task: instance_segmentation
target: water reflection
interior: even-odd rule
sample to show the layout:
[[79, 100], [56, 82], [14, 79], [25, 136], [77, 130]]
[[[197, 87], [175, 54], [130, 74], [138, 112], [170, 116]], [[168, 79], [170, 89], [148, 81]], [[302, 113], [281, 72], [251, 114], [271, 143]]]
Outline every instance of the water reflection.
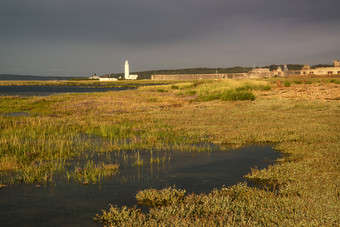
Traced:
[[[171, 158], [161, 162], [151, 164], [146, 160], [150, 160], [151, 152], [145, 151], [141, 153], [141, 157], [145, 160], [145, 164], [141, 166], [134, 166], [131, 161], [123, 162], [123, 155], [100, 155], [94, 159], [104, 157], [114, 162], [120, 159], [120, 168], [117, 176], [101, 180], [100, 184], [83, 185], [74, 181], [61, 180], [35, 189], [35, 185], [21, 184], [10, 185], [0, 190], [0, 223], [4, 226], [34, 226], [38, 225], [57, 226], [73, 225], [82, 226], [97, 226], [91, 218], [102, 209], [107, 209], [109, 203], [121, 206], [125, 205], [130, 207], [136, 204], [135, 196], [138, 190], [153, 188], [159, 189], [175, 185], [179, 188], [196, 193], [208, 192], [214, 188], [220, 188], [224, 185], [229, 186], [246, 180], [242, 177], [249, 172], [251, 167], [265, 168], [269, 162], [279, 158], [280, 153], [272, 149], [270, 145], [262, 146], [252, 146], [226, 151], [215, 149], [211, 152], [203, 152], [202, 153], [167, 151], [167, 156]], [[162, 153], [152, 153], [153, 157], [162, 157]]]
[[14, 112], [12, 113], [4, 114], [0, 114], [0, 115], [5, 116], [14, 117], [29, 116], [29, 113], [25, 112]]
[[13, 95], [22, 96], [46, 96], [61, 93], [71, 93], [94, 92], [98, 92], [115, 91], [119, 91], [131, 89], [136, 89], [136, 87], [99, 87], [101, 86], [95, 87], [73, 86], [70, 85], [66, 86], [45, 86], [35, 85], [31, 85], [29, 86], [0, 86], [0, 95], [8, 95], [15, 96]]

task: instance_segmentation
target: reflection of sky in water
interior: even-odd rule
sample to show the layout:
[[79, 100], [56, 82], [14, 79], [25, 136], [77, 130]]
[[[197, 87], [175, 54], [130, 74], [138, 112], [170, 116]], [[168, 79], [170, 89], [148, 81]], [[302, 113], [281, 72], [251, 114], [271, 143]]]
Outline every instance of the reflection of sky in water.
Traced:
[[[29, 184], [15, 184], [1, 190], [0, 211], [0, 223], [4, 226], [8, 225], [17, 226], [23, 225], [34, 226], [38, 223], [42, 225], [51, 225], [60, 226], [72, 224], [87, 226], [95, 225], [91, 218], [102, 209], [107, 209], [109, 204], [126, 205], [130, 207], [136, 204], [135, 196], [138, 190], [153, 188], [159, 189], [175, 185], [178, 188], [197, 193], [208, 192], [215, 188], [220, 188], [224, 185], [229, 186], [246, 180], [242, 177], [249, 172], [251, 167], [263, 168], [269, 164], [264, 160], [275, 160], [280, 156], [279, 152], [272, 150], [271, 146], [252, 146], [224, 152], [217, 150], [210, 152], [195, 153], [191, 152], [153, 152], [153, 158], [162, 157], [171, 157], [167, 161], [152, 165], [148, 164], [138, 167], [130, 165], [132, 161], [124, 162], [121, 155], [116, 156], [112, 154], [108, 156], [104, 154], [93, 159], [101, 159], [105, 161], [120, 162], [119, 174], [111, 178], [103, 180], [98, 184], [83, 185], [79, 183], [60, 181], [36, 188]], [[150, 154], [145, 151], [140, 154], [146, 164], [150, 161]]]
[[25, 112], [14, 112], [12, 113], [4, 114], [0, 114], [0, 115], [12, 117], [28, 116], [29, 116], [29, 113]]
[[133, 87], [110, 87], [112, 88], [106, 87], [94, 87], [72, 86], [37, 86], [34, 85], [30, 86], [0, 86], [0, 95], [8, 95], [29, 96], [45, 96], [52, 95], [58, 93], [71, 93], [92, 92], [96, 92], [117, 91], [132, 89], [136, 89]]

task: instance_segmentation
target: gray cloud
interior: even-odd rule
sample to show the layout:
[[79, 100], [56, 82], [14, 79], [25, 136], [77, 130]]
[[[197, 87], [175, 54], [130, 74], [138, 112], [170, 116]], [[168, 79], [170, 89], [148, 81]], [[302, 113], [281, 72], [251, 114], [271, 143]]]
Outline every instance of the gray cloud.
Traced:
[[137, 70], [188, 67], [226, 67], [236, 65], [242, 65], [282, 63], [297, 63], [309, 61], [313, 63], [328, 63], [332, 57], [339, 57], [340, 23], [340, 15], [338, 11], [340, 4], [339, 0], [301, 0], [297, 1], [265, 0], [231, 0], [227, 1], [217, 0], [171, 0], [120, 0], [116, 1], [102, 0], [93, 1], [89, 0], [0, 0], [0, 47], [3, 53], [0, 57], [0, 73], [23, 73], [84, 75], [99, 72], [120, 72], [125, 58], [133, 60]]

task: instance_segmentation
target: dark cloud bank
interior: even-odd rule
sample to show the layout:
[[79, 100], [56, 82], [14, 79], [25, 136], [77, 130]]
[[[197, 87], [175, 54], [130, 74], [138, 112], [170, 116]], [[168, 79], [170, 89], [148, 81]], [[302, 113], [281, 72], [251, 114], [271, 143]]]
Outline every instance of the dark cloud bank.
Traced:
[[244, 66], [273, 64], [302, 63], [314, 64], [321, 63], [329, 63], [334, 58], [340, 58], [340, 15], [338, 11], [340, 7], [340, 1], [336, 0], [317, 1], [313, 0], [286, 1], [270, 0], [233, 0], [229, 1], [215, 0], [180, 0], [120, 0], [116, 1], [104, 0], [0, 0], [0, 47], [1, 51], [0, 64], [0, 73], [9, 73], [47, 75], [88, 75], [95, 73], [122, 72], [125, 59], [129, 60], [132, 71], [173, 68], [204, 67], [228, 67], [238, 65]]

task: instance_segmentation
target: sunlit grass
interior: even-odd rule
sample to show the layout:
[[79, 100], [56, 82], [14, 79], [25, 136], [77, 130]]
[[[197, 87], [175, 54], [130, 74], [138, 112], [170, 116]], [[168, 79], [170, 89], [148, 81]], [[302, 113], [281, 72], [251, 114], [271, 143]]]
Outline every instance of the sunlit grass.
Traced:
[[92, 161], [88, 160], [83, 167], [77, 166], [75, 166], [75, 168], [73, 172], [67, 172], [67, 178], [77, 180], [85, 184], [99, 182], [101, 179], [109, 177], [114, 175], [117, 174], [119, 168], [119, 164], [114, 164], [110, 163], [108, 164], [104, 163], [100, 163], [96, 164]]
[[[211, 143], [227, 146], [237, 146], [248, 143], [275, 142], [276, 148], [283, 152], [283, 157], [267, 169], [254, 169], [246, 177], [262, 184], [270, 190], [262, 190], [240, 185], [213, 191], [206, 195], [185, 195], [184, 199], [162, 207], [152, 208], [148, 214], [144, 214], [135, 209], [111, 207], [109, 212], [104, 211], [98, 218], [102, 223], [121, 225], [151, 225], [155, 223], [167, 225], [187, 224], [192, 226], [199, 225], [306, 225], [323, 226], [338, 225], [339, 191], [339, 162], [340, 106], [337, 100], [317, 100], [305, 98], [286, 98], [277, 96], [277, 86], [274, 79], [265, 81], [247, 80], [188, 81], [152, 87], [143, 87], [131, 91], [58, 95], [46, 97], [0, 97], [0, 114], [23, 111], [28, 112], [29, 116], [12, 117], [0, 115], [0, 166], [2, 184], [6, 183], [4, 175], [8, 172], [14, 173], [15, 179], [27, 182], [43, 182], [52, 181], [59, 175], [85, 183], [98, 182], [106, 173], [116, 173], [115, 168], [90, 161], [73, 169], [66, 171], [67, 162], [89, 151], [107, 152], [117, 151], [132, 164], [136, 162], [143, 165], [158, 164], [169, 157], [158, 155], [157, 151], [167, 150], [199, 152], [212, 150], [198, 144]], [[220, 96], [228, 91], [249, 92], [255, 96], [255, 101], [223, 101]], [[318, 83], [327, 81], [335, 86], [336, 79], [305, 79], [299, 84], [288, 78], [292, 86], [279, 88], [294, 92], [295, 86], [313, 86]], [[153, 150], [153, 154], [147, 160], [137, 153], [142, 150]], [[209, 101], [201, 97], [215, 96], [220, 97]], [[157, 92], [160, 88], [167, 92]]]

